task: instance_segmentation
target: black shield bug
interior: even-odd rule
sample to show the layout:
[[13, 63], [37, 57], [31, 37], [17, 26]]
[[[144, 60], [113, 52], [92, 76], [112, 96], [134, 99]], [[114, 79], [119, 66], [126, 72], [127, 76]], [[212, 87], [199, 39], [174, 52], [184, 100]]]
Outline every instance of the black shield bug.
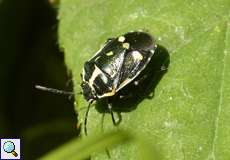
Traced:
[[[91, 104], [99, 99], [106, 98], [108, 99], [108, 107], [110, 113], [112, 118], [113, 123], [116, 125], [112, 110], [112, 104], [110, 103], [109, 98], [115, 96], [118, 91], [122, 90], [122, 88], [133, 82], [136, 83], [135, 78], [143, 71], [150, 61], [155, 51], [157, 46], [153, 37], [149, 34], [145, 32], [139, 31], [129, 32], [116, 38], [110, 38], [103, 46], [92, 58], [85, 62], [82, 74], [81, 75], [82, 81], [81, 85], [84, 98], [89, 102], [85, 115], [84, 122], [84, 131], [87, 136], [87, 119], [90, 107]], [[49, 91], [54, 93], [61, 94], [74, 95], [74, 93], [36, 85], [37, 89]]]
[[[84, 127], [85, 134], [87, 135], [87, 119], [90, 106], [93, 102], [103, 98], [109, 98], [113, 96], [126, 85], [133, 82], [135, 78], [139, 75], [150, 61], [154, 53], [157, 46], [153, 37], [149, 34], [145, 32], [139, 31], [129, 32], [116, 38], [112, 38], [107, 40], [107, 41], [103, 46], [92, 58], [85, 62], [82, 74], [81, 73], [82, 81], [81, 87], [84, 97], [89, 103], [87, 110], [85, 114]], [[113, 123], [116, 124], [113, 114], [112, 109], [112, 104], [108, 102], [108, 108], [112, 118]]]

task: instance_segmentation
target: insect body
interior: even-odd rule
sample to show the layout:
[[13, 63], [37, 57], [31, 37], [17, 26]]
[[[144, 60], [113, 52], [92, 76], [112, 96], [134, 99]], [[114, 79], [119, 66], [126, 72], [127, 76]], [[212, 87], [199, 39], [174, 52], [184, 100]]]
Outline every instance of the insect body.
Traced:
[[[134, 32], [129, 32], [123, 35], [116, 38], [112, 38], [108, 40], [104, 45], [92, 58], [85, 62], [82, 74], [82, 83], [81, 85], [83, 94], [86, 100], [90, 103], [87, 110], [85, 118], [85, 133], [87, 134], [86, 126], [87, 122], [87, 118], [90, 106], [91, 103], [99, 99], [113, 96], [120, 90], [125, 86], [133, 81], [137, 77], [150, 61], [153, 55], [156, 48], [156, 45], [153, 38], [150, 34], [139, 31]], [[113, 122], [115, 122], [113, 116], [111, 103], [108, 107], [112, 116]]]

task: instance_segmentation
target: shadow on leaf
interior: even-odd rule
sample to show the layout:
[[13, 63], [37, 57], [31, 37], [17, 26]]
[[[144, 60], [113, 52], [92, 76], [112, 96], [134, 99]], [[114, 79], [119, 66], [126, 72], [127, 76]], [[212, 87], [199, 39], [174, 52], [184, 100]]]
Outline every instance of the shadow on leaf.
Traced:
[[129, 112], [137, 108], [138, 104], [147, 98], [150, 99], [154, 98], [154, 91], [157, 85], [167, 71], [170, 62], [170, 58], [167, 50], [163, 47], [159, 45], [158, 46], [151, 60], [144, 70], [141, 73], [138, 77], [137, 77], [130, 83], [118, 92], [114, 96], [110, 97], [107, 99], [102, 99], [97, 102], [96, 107], [97, 111], [101, 113], [107, 113], [109, 112], [107, 104], [107, 100], [112, 103], [112, 111], [117, 113], [119, 118], [118, 123], [120, 123], [122, 119], [120, 112]]

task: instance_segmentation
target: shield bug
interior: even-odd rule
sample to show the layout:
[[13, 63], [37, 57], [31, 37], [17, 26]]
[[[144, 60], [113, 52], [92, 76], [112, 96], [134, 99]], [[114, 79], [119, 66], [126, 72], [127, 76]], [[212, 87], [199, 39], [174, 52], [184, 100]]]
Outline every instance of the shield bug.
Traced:
[[[145, 32], [139, 31], [129, 32], [116, 38], [112, 38], [108, 39], [98, 52], [96, 52], [94, 56], [84, 63], [84, 67], [81, 75], [82, 81], [81, 85], [84, 98], [89, 102], [85, 115], [84, 122], [84, 131], [87, 136], [87, 120], [89, 111], [91, 104], [99, 99], [107, 98], [108, 102], [108, 108], [112, 118], [113, 123], [116, 125], [112, 110], [112, 104], [109, 99], [114, 96], [124, 87], [131, 83], [134, 83], [134, 85], [138, 85], [138, 79], [134, 79], [143, 71], [150, 61], [155, 51], [157, 46], [153, 37], [149, 34]], [[51, 88], [44, 87], [39, 85], [34, 86], [38, 89], [47, 91], [59, 94], [74, 95], [74, 93]]]
[[113, 123], [116, 124], [113, 114], [112, 109], [112, 103], [109, 102], [109, 98], [113, 96], [120, 90], [127, 85], [134, 82], [138, 84], [134, 79], [144, 70], [146, 66], [150, 61], [154, 53], [157, 46], [153, 37], [149, 34], [145, 32], [139, 31], [129, 32], [125, 34], [115, 38], [111, 38], [107, 40], [101, 49], [91, 58], [85, 62], [82, 74], [81, 73], [82, 81], [81, 85], [83, 96], [89, 103], [87, 110], [85, 114], [84, 127], [85, 134], [87, 135], [87, 119], [90, 107], [91, 104], [99, 99], [106, 98], [108, 99], [108, 109], [111, 115]]

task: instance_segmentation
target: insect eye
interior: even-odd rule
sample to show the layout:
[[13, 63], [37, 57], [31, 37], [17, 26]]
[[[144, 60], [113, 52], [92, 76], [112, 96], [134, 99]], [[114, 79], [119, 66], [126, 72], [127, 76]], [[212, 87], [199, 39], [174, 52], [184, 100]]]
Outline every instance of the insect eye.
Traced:
[[95, 99], [95, 97], [94, 93], [91, 89], [91, 88], [88, 84], [88, 83], [83, 82], [81, 85], [83, 93], [84, 96], [87, 101], [94, 99]]

